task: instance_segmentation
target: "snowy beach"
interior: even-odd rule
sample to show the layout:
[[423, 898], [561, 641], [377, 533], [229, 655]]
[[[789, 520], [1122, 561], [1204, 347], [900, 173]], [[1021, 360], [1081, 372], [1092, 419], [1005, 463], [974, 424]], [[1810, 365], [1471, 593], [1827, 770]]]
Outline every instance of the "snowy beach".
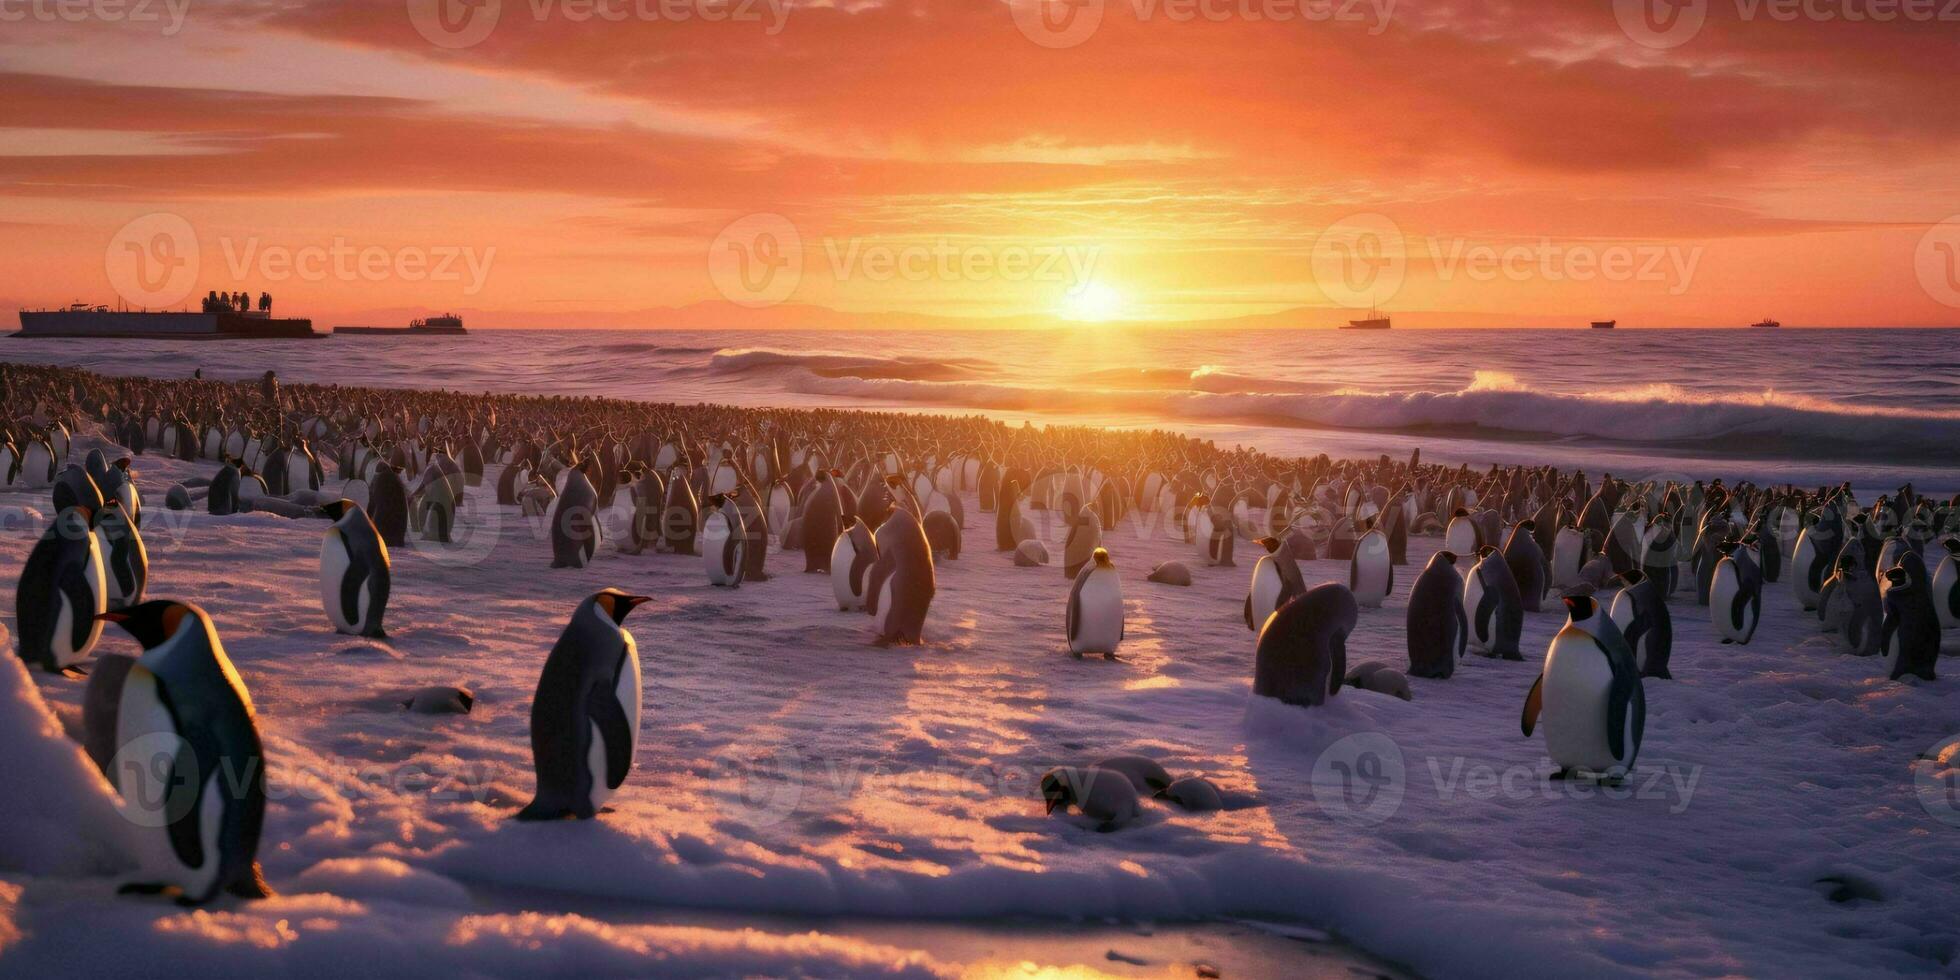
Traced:
[[[588, 569], [551, 569], [544, 523], [476, 493], [453, 546], [422, 543], [396, 551], [389, 638], [375, 642], [332, 633], [318, 597], [321, 521], [163, 510], [166, 487], [217, 467], [142, 455], [134, 465], [149, 511], [150, 595], [196, 602], [209, 613], [254, 700], [266, 746], [269, 807], [261, 858], [277, 899], [192, 910], [113, 894], [123, 858], [109, 791], [74, 744], [50, 737], [38, 701], [74, 732], [84, 682], [2, 666], [9, 779], [34, 786], [0, 803], [0, 972], [127, 968], [145, 956], [218, 974], [355, 972], [401, 965], [460, 972], [918, 974], [1019, 969], [945, 938], [914, 943], [900, 922], [1106, 924], [1148, 937], [1155, 924], [1261, 920], [1313, 938], [1328, 934], [1412, 973], [1441, 976], [1945, 974], [1960, 960], [1960, 803], [1953, 795], [1955, 754], [1923, 759], [1960, 731], [1960, 686], [1887, 681], [1878, 661], [1839, 654], [1782, 584], [1766, 588], [1761, 628], [1749, 646], [1720, 646], [1702, 608], [1675, 600], [1674, 681], [1647, 681], [1647, 743], [1625, 787], [1549, 782], [1544, 741], [1519, 734], [1519, 711], [1563, 610], [1526, 615], [1522, 664], [1468, 657], [1449, 681], [1412, 679], [1413, 702], [1353, 689], [1313, 712], [1250, 696], [1253, 637], [1241, 617], [1251, 563], [1208, 569], [1158, 514], [1132, 513], [1104, 539], [1121, 574], [1128, 633], [1118, 661], [1069, 657], [1061, 626], [1069, 584], [1056, 564], [1024, 569], [991, 548], [991, 518], [968, 493], [965, 553], [939, 566], [923, 647], [875, 647], [869, 618], [837, 610], [827, 577], [802, 574], [801, 557], [771, 549], [768, 580], [712, 589], [696, 556], [600, 554]], [[598, 821], [528, 825], [509, 819], [533, 789], [526, 716], [544, 656], [578, 600], [606, 585], [656, 597], [629, 620], [645, 669], [641, 748], [630, 777]], [[1175, 775], [1205, 775], [1226, 793], [1226, 811], [1190, 814], [1153, 802], [1135, 825], [1101, 834], [1082, 817], [1046, 816], [1034, 784], [1048, 768], [1127, 753], [1153, 756]], [[1363, 612], [1348, 657], [1403, 666], [1407, 589], [1441, 538], [1416, 536], [1386, 604]], [[0, 593], [9, 596], [48, 507], [44, 492], [11, 492], [0, 548]], [[1094, 963], [1031, 961], [1140, 975], [1191, 975], [1197, 954], [1140, 940]], [[1252, 973], [1340, 973], [1343, 953], [1262, 945]], [[430, 684], [464, 685], [478, 698], [469, 715], [410, 714], [401, 700]], [[649, 924], [662, 910], [794, 918], [817, 934], [710, 915], [705, 925]], [[1195, 566], [1188, 589], [1146, 582], [1151, 567], [1173, 557]], [[1302, 562], [1306, 582], [1348, 579], [1345, 561]], [[1035, 514], [1050, 551], [1060, 555], [1062, 528]], [[98, 652], [137, 652], [126, 636], [110, 634]]]

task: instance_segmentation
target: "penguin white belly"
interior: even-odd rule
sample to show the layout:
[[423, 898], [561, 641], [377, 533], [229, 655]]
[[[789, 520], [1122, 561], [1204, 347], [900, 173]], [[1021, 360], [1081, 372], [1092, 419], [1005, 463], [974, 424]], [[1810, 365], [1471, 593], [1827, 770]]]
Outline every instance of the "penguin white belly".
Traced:
[[830, 576], [835, 597], [841, 610], [849, 611], [863, 608], [864, 598], [858, 591], [860, 583], [852, 580], [851, 567], [855, 560], [856, 552], [848, 534], [840, 534], [832, 550], [830, 561]]
[[715, 471], [716, 476], [709, 490], [709, 495], [727, 493], [735, 489], [738, 483], [736, 470], [731, 466], [724, 465]]
[[1887, 676], [1897, 673], [1902, 653], [1902, 641], [1903, 630], [1895, 630], [1892, 635], [1885, 643], [1886, 671]]
[[1353, 559], [1353, 593], [1358, 604], [1368, 607], [1379, 607], [1390, 592], [1392, 572], [1385, 537], [1378, 531], [1370, 531], [1358, 541]]
[[1960, 615], [1955, 614], [1956, 598], [1960, 598], [1960, 560], [1950, 555], [1941, 561], [1933, 577], [1932, 592], [1939, 623], [1944, 630], [1960, 627]]
[[1628, 591], [1623, 589], [1615, 597], [1610, 608], [1609, 617], [1623, 632], [1633, 623], [1635, 616], [1634, 604]]
[[[1709, 602], [1710, 615], [1718, 636], [1728, 640], [1739, 641], [1747, 637], [1747, 624], [1738, 622], [1734, 610], [1734, 600], [1741, 587], [1735, 566], [1730, 559], [1724, 558], [1716, 567], [1710, 589]], [[1748, 616], [1745, 608], [1743, 616]]]
[[[624, 660], [613, 692], [626, 720], [629, 742], [626, 755], [629, 769], [636, 755], [640, 729], [642, 680], [641, 667], [632, 635], [622, 629], [625, 646]], [[596, 812], [613, 794], [615, 790], [607, 786], [606, 758], [608, 749], [595, 722], [592, 726], [592, 744], [588, 754], [587, 764], [592, 777], [591, 803]]]
[[[93, 607], [83, 610], [75, 610], [71, 608], [65, 592], [60, 595], [60, 611], [57, 617], [56, 632], [50, 645], [58, 665], [65, 667], [84, 660], [99, 640], [103, 624], [95, 618], [108, 610], [108, 594], [104, 583], [106, 577], [102, 550], [92, 533], [88, 540], [89, 559], [84, 567], [84, 577]], [[90, 617], [92, 622], [80, 646], [73, 645], [73, 625], [77, 615]]]
[[1463, 609], [1470, 626], [1467, 639], [1467, 648], [1471, 651], [1483, 653], [1488, 651], [1491, 638], [1488, 632], [1489, 622], [1478, 619], [1478, 610], [1484, 594], [1484, 584], [1474, 568], [1465, 578], [1465, 587], [1463, 597]]
[[733, 581], [732, 574], [725, 561], [725, 545], [730, 533], [726, 518], [718, 512], [709, 514], [704, 520], [699, 545], [707, 575], [712, 585], [726, 585]]
[[1809, 580], [1809, 570], [1816, 561], [1816, 547], [1809, 530], [1800, 531], [1793, 553], [1790, 566], [1793, 592], [1804, 609], [1814, 608], [1820, 598], [1817, 590], [1812, 589]]
[[23, 453], [22, 474], [22, 482], [31, 489], [42, 489], [52, 485], [50, 473], [52, 465], [52, 458], [47, 448], [41, 442], [30, 442]]
[[119, 806], [132, 827], [140, 830], [128, 836], [139, 866], [138, 880], [175, 885], [193, 894], [207, 890], [218, 869], [217, 830], [223, 814], [222, 771], [214, 771], [200, 788], [201, 797], [199, 834], [205, 858], [200, 868], [184, 865], [171, 845], [167, 826], [178, 813], [170, 801], [169, 768], [183, 742], [170, 711], [164, 706], [155, 675], [139, 664], [129, 670], [118, 704], [116, 742], [119, 754], [110, 774], [119, 795]]
[[1078, 595], [1076, 636], [1070, 647], [1073, 653], [1116, 653], [1123, 634], [1123, 605], [1119, 580], [1113, 571], [1100, 570], [1091, 574]]
[[1604, 774], [1619, 762], [1611, 752], [1607, 731], [1608, 705], [1612, 680], [1611, 669], [1591, 638], [1581, 633], [1575, 637], [1555, 639], [1544, 669], [1543, 718], [1549, 756], [1560, 768], [1578, 768]]
[[1464, 518], [1454, 518], [1447, 527], [1443, 549], [1463, 556], [1475, 555], [1476, 550], [1476, 530], [1473, 524]]
[[1261, 557], [1255, 567], [1251, 587], [1251, 628], [1256, 631], [1262, 627], [1265, 621], [1276, 609], [1283, 583], [1271, 555]]
[[351, 565], [343, 538], [337, 528], [330, 528], [323, 538], [320, 560], [320, 582], [323, 605], [334, 628], [341, 633], [358, 634], [366, 620], [370, 601], [369, 583], [363, 582], [359, 590], [357, 604], [359, 622], [349, 622], [345, 617], [341, 599], [342, 585]]

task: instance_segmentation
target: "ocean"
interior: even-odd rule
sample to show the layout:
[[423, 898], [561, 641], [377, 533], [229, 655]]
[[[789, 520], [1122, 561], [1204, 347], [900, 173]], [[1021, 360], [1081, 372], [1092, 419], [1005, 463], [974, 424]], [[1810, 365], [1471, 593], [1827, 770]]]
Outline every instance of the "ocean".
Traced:
[[1913, 480], [1923, 492], [1960, 492], [1960, 330], [1876, 329], [1696, 330], [1475, 330], [1195, 332], [1086, 325], [1063, 331], [890, 331], [864, 332], [483, 330], [461, 337], [339, 336], [315, 343], [94, 342], [14, 341], [0, 345], [0, 360], [77, 365], [108, 373], [251, 378], [272, 367], [287, 381], [603, 396], [671, 402], [814, 406], [950, 413], [979, 412], [1011, 421], [1170, 428], [1282, 455], [1403, 455], [1419, 446], [1427, 459], [1474, 465], [1531, 461], [1626, 476], [1723, 477], [1814, 485], [1844, 481], [1874, 493]]

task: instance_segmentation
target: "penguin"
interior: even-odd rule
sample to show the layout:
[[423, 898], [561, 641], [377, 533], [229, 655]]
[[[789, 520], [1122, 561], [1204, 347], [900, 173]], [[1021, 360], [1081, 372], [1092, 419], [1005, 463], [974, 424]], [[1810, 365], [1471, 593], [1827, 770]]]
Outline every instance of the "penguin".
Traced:
[[391, 567], [388, 548], [365, 511], [352, 501], [343, 499], [322, 505], [320, 510], [332, 523], [323, 535], [320, 556], [320, 584], [323, 607], [332, 626], [339, 633], [378, 638], [386, 637], [383, 622], [391, 587]]
[[1154, 583], [1189, 587], [1193, 580], [1189, 568], [1182, 562], [1173, 560], [1160, 563], [1147, 575], [1147, 580]]
[[1518, 661], [1523, 659], [1519, 645], [1523, 620], [1522, 602], [1508, 565], [1494, 547], [1487, 545], [1479, 550], [1479, 559], [1465, 578], [1463, 597], [1463, 610], [1469, 625], [1467, 648], [1490, 658]]
[[1879, 585], [1872, 575], [1854, 556], [1840, 558], [1838, 572], [1828, 580], [1820, 598], [1819, 612], [1826, 633], [1834, 634], [1839, 647], [1855, 656], [1874, 656], [1881, 652], [1884, 611]]
[[1718, 546], [1724, 557], [1717, 563], [1709, 589], [1709, 604], [1711, 618], [1723, 643], [1748, 644], [1760, 619], [1762, 582], [1759, 570], [1749, 553], [1749, 547], [1739, 542], [1725, 542]]
[[1804, 528], [1799, 534], [1791, 559], [1793, 569], [1792, 588], [1803, 610], [1810, 611], [1818, 607], [1823, 586], [1832, 573], [1838, 548], [1837, 539], [1842, 536], [1842, 527], [1832, 514]]
[[1460, 555], [1467, 554], [1476, 554], [1483, 542], [1481, 530], [1466, 508], [1457, 508], [1446, 529], [1442, 548]]
[[1048, 815], [1074, 807], [1097, 824], [1096, 829], [1101, 832], [1113, 831], [1141, 816], [1141, 804], [1137, 791], [1127, 777], [1120, 773], [1088, 767], [1065, 766], [1052, 769], [1041, 778], [1040, 788]]
[[1079, 512], [1069, 530], [1064, 544], [1062, 568], [1065, 576], [1073, 581], [1077, 575], [1091, 560], [1094, 553], [1102, 547], [1102, 524], [1096, 512], [1085, 508]]
[[1201, 777], [1185, 777], [1174, 781], [1156, 794], [1160, 798], [1190, 812], [1209, 812], [1222, 810], [1224, 806], [1222, 794], [1213, 783]]
[[469, 714], [473, 708], [475, 696], [471, 689], [451, 686], [430, 686], [412, 692], [400, 703], [410, 712], [421, 714]]
[[875, 619], [878, 642], [882, 644], [919, 644], [926, 615], [936, 589], [935, 571], [929, 544], [917, 519], [907, 510], [895, 507], [876, 532], [878, 553], [866, 584], [866, 611]]
[[378, 463], [370, 482], [369, 503], [367, 509], [370, 518], [385, 545], [398, 548], [405, 546], [408, 523], [407, 491], [398, 469], [389, 463]]
[[1960, 628], [1960, 538], [1946, 537], [1940, 542], [1946, 553], [1941, 559], [1932, 578], [1932, 591], [1937, 617], [1943, 629]]
[[1521, 716], [1521, 729], [1528, 738], [1543, 719], [1548, 754], [1559, 768], [1553, 780], [1589, 775], [1620, 782], [1633, 767], [1644, 735], [1646, 705], [1641, 677], [1624, 637], [1591, 595], [1571, 595], [1563, 598], [1571, 616], [1550, 644], [1542, 670], [1528, 694]]
[[552, 550], [552, 568], [583, 568], [589, 564], [600, 543], [601, 532], [596, 519], [597, 492], [582, 469], [572, 468], [567, 471], [564, 487], [554, 502], [549, 519], [549, 533]]
[[1527, 520], [1514, 525], [1502, 548], [1505, 561], [1518, 585], [1523, 609], [1528, 612], [1538, 612], [1546, 589], [1547, 577], [1546, 560], [1533, 535], [1534, 522]]
[[1580, 582], [1580, 570], [1591, 557], [1588, 539], [1583, 531], [1575, 525], [1568, 525], [1558, 529], [1554, 540], [1547, 578], [1549, 589], [1563, 591], [1571, 588]]
[[1304, 707], [1316, 707], [1338, 694], [1346, 671], [1346, 640], [1357, 624], [1359, 607], [1350, 589], [1338, 583], [1325, 583], [1311, 588], [1283, 605], [1265, 622], [1256, 642], [1253, 694]]
[[1409, 674], [1418, 677], [1446, 679], [1453, 675], [1456, 662], [1465, 653], [1469, 634], [1469, 625], [1461, 599], [1465, 583], [1456, 569], [1457, 555], [1444, 549], [1433, 555], [1412, 586], [1406, 616], [1406, 639], [1410, 663]]
[[112, 766], [112, 761], [119, 747], [117, 732], [119, 707], [123, 688], [129, 673], [137, 661], [136, 657], [105, 652], [94, 664], [89, 674], [83, 697], [83, 730], [81, 741], [86, 752], [104, 776], [113, 781], [117, 778]]
[[156, 756], [124, 761], [113, 775], [126, 815], [138, 830], [139, 870], [137, 880], [123, 887], [125, 892], [154, 893], [176, 887], [182, 904], [203, 904], [223, 893], [244, 898], [271, 897], [256, 860], [266, 805], [265, 763], [252, 700], [207, 614], [194, 604], [152, 599], [124, 610], [101, 613], [102, 620], [115, 623], [139, 642], [145, 650], [127, 672], [117, 704], [116, 739], [119, 753], [143, 746]]
[[98, 519], [94, 533], [104, 566], [103, 584], [106, 589], [108, 608], [122, 608], [139, 604], [144, 600], [148, 571], [147, 552], [139, 530], [125, 512], [120, 499], [109, 497]]
[[703, 513], [698, 551], [701, 555], [710, 585], [740, 588], [746, 568], [747, 533], [743, 519], [732, 498], [725, 493], [715, 493], [708, 498]]
[[687, 478], [677, 474], [666, 480], [666, 496], [659, 519], [659, 536], [654, 544], [656, 552], [690, 555], [694, 552], [702, 517], [698, 501]]
[[1642, 537], [1638, 564], [1645, 577], [1651, 581], [1657, 595], [1664, 600], [1673, 593], [1679, 578], [1677, 552], [1679, 537], [1671, 515], [1661, 514], [1649, 525]]
[[1153, 758], [1141, 755], [1120, 755], [1097, 761], [1091, 768], [1119, 773], [1129, 780], [1137, 793], [1155, 796], [1171, 785], [1173, 781], [1167, 770]]
[[623, 783], [632, 764], [639, 739], [641, 708], [641, 665], [634, 638], [622, 625], [629, 612], [651, 599], [608, 588], [590, 595], [578, 605], [548, 656], [536, 690], [530, 716], [530, 732], [538, 789], [533, 801], [515, 815], [518, 820], [592, 819]]
[[21, 571], [16, 597], [17, 653], [22, 659], [53, 673], [81, 674], [77, 665], [88, 657], [100, 638], [103, 623], [96, 618], [108, 610], [109, 589], [99, 540], [90, 527], [91, 515], [81, 506], [62, 510], [30, 551]]
[[963, 535], [961, 527], [947, 511], [934, 510], [927, 513], [921, 521], [935, 560], [957, 560], [961, 552]]
[[207, 512], [214, 516], [228, 516], [239, 512], [241, 483], [243, 479], [240, 464], [228, 459], [221, 463], [212, 477], [206, 494]]
[[1936, 679], [1935, 666], [1940, 654], [1941, 636], [1937, 615], [1921, 568], [1907, 563], [1886, 570], [1880, 588], [1883, 611], [1881, 646], [1886, 656], [1889, 679], [1897, 681], [1909, 674], [1930, 682]]
[[771, 484], [768, 491], [766, 509], [769, 527], [777, 529], [779, 536], [786, 528], [794, 506], [794, 495], [786, 481], [779, 479]]
[[1414, 696], [1405, 674], [1377, 661], [1366, 661], [1350, 669], [1345, 676], [1344, 684], [1352, 688], [1384, 694], [1406, 701], [1412, 701]]
[[[1307, 590], [1297, 562], [1284, 552], [1278, 539], [1266, 536], [1257, 542], [1268, 552], [1259, 558], [1253, 569], [1244, 608], [1244, 620], [1249, 630], [1257, 632], [1274, 611], [1290, 599]], [[1153, 581], [1157, 581], [1157, 572], [1152, 571]], [[1188, 575], [1184, 584], [1189, 584]]]
[[840, 611], [852, 611], [862, 609], [866, 601], [865, 589], [870, 569], [877, 559], [878, 551], [874, 534], [862, 520], [854, 518], [852, 525], [837, 537], [828, 560], [829, 573]]
[[1635, 658], [1641, 677], [1672, 679], [1668, 667], [1671, 653], [1672, 633], [1671, 615], [1656, 580], [1641, 569], [1632, 569], [1618, 576], [1620, 588], [1610, 607], [1609, 616], [1620, 630]]
[[99, 487], [81, 464], [70, 464], [62, 469], [53, 483], [52, 492], [53, 509], [57, 512], [73, 507], [82, 507], [90, 514], [100, 516], [103, 505], [103, 495]]
[[1394, 571], [1390, 557], [1387, 538], [1379, 528], [1371, 528], [1356, 541], [1349, 569], [1349, 587], [1356, 601], [1364, 607], [1379, 607], [1394, 588]]
[[1075, 576], [1066, 605], [1065, 625], [1070, 653], [1079, 658], [1088, 653], [1100, 653], [1112, 661], [1125, 634], [1125, 616], [1119, 575], [1106, 549], [1098, 547]]

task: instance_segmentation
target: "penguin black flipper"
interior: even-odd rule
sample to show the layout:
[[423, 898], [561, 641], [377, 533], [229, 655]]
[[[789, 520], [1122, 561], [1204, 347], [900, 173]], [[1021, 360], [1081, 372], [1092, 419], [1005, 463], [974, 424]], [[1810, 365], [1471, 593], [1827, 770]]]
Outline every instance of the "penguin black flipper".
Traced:
[[1077, 575], [1072, 582], [1070, 593], [1065, 609], [1065, 623], [1067, 638], [1071, 644], [1075, 641], [1078, 630], [1080, 596], [1085, 577]]
[[36, 663], [52, 671], [55, 667], [49, 654], [54, 631], [53, 598], [49, 591], [52, 575], [52, 554], [37, 545], [20, 574], [16, 606], [17, 651], [22, 658]]
[[1459, 659], [1466, 655], [1469, 632], [1469, 625], [1468, 620], [1460, 602], [1450, 602], [1456, 621], [1455, 657]]
[[71, 643], [73, 648], [79, 650], [86, 645], [90, 633], [97, 625], [94, 619], [94, 597], [80, 568], [74, 568], [62, 576], [60, 588], [70, 607], [71, 631]]
[[1749, 596], [1744, 589], [1738, 588], [1737, 592], [1731, 601], [1729, 615], [1732, 628], [1740, 630], [1745, 622], [1745, 611], [1749, 605]]
[[[1619, 657], [1615, 657], [1607, 647], [1595, 639], [1595, 645], [1607, 660], [1613, 676], [1608, 692], [1607, 735], [1609, 751], [1616, 760], [1629, 755], [1630, 750], [1635, 750], [1644, 728], [1644, 694], [1637, 674]], [[1635, 739], [1635, 746], [1626, 745], [1629, 733]], [[1627, 757], [1626, 767], [1631, 770], [1633, 758]]]
[[606, 784], [609, 789], [617, 789], [624, 781], [631, 763], [632, 745], [632, 734], [625, 716], [612, 688], [595, 685], [588, 690], [586, 709], [589, 718], [598, 728], [598, 733], [604, 742], [606, 761]]
[[340, 535], [340, 541], [350, 563], [341, 577], [340, 598], [343, 616], [348, 623], [358, 627], [362, 625], [359, 604], [361, 586], [370, 578], [370, 569], [353, 551], [344, 535]]
[[1330, 652], [1330, 672], [1329, 695], [1337, 695], [1342, 686], [1347, 672], [1346, 632], [1338, 631], [1330, 636], [1327, 644]]
[[[1248, 629], [1252, 629], [1256, 630], [1257, 626], [1253, 623], [1250, 591], [1244, 601], [1243, 617]], [[1071, 626], [1071, 640], [1073, 637], [1073, 630]]]
[[1496, 639], [1493, 630], [1497, 600], [1496, 591], [1487, 587], [1481, 595], [1474, 619], [1478, 637], [1487, 647]]
[[[169, 823], [166, 830], [173, 852], [186, 867], [199, 868], [204, 867], [205, 855], [201, 838], [204, 779], [197, 763], [201, 754], [190, 738], [181, 740], [163, 787], [165, 793], [187, 792], [191, 794], [189, 807]], [[171, 711], [173, 727], [177, 724], [174, 707]]]
[[1542, 710], [1542, 685], [1544, 677], [1542, 671], [1528, 693], [1521, 715], [1521, 731], [1527, 737], [1531, 736]]

